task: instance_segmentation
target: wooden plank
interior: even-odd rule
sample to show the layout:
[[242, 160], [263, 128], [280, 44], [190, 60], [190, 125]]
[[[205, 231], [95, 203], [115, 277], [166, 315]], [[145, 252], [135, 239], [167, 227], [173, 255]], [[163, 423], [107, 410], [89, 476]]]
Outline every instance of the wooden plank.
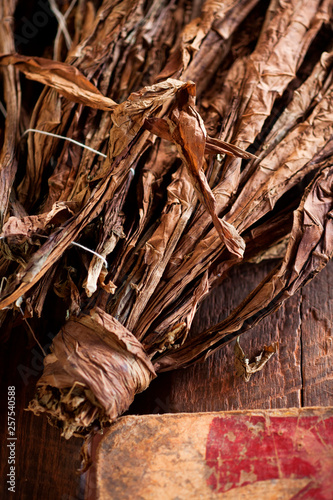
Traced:
[[[271, 358], [263, 370], [251, 377], [250, 381], [246, 382], [242, 379], [235, 377], [234, 360], [234, 342], [209, 358], [206, 366], [200, 365], [192, 367], [187, 374], [180, 370], [173, 376], [178, 378], [175, 389], [169, 397], [172, 402], [177, 401], [178, 411], [185, 411], [184, 404], [191, 407], [191, 411], [226, 411], [236, 409], [301, 407], [301, 392], [302, 384], [300, 364], [300, 338], [299, 334], [301, 297], [297, 295], [286, 302], [280, 311], [268, 317], [256, 327], [242, 336], [240, 341], [245, 354], [250, 358], [260, 353], [265, 345], [269, 345], [274, 342], [279, 342], [278, 353]], [[231, 295], [232, 283], [244, 283], [243, 292], [252, 290], [269, 269], [268, 265], [262, 265], [256, 273], [253, 266], [244, 266], [238, 269], [231, 275], [229, 283], [214, 292], [210, 303], [214, 308], [211, 314], [210, 321], [215, 323], [214, 310], [232, 310], [239, 302], [239, 296], [234, 291]], [[207, 302], [198, 315], [198, 319], [209, 320], [204, 316], [204, 312], [210, 306]], [[179, 397], [181, 393], [188, 394], [191, 402]], [[193, 326], [197, 331], [201, 330], [202, 325], [197, 323]]]
[[98, 500], [119, 500], [133, 498], [148, 500], [213, 499], [234, 500], [244, 499], [287, 500], [296, 499], [309, 500], [315, 498], [326, 500], [332, 499], [331, 474], [333, 467], [333, 408], [305, 408], [286, 410], [264, 410], [163, 415], [132, 416], [124, 417], [111, 427], [101, 442], [97, 455]]
[[15, 493], [9, 493], [6, 475], [9, 473], [8, 454], [8, 449], [4, 444], [1, 448], [0, 475], [2, 479], [0, 483], [0, 499], [13, 497], [24, 500], [42, 499], [55, 500], [75, 500], [80, 498], [80, 478], [77, 473], [80, 463], [80, 451], [82, 440], [77, 438], [67, 441], [61, 437], [59, 430], [49, 425], [46, 418], [36, 417], [30, 412], [25, 411], [35, 391], [35, 385], [42, 371], [42, 357], [38, 347], [28, 344], [26, 332], [21, 328], [15, 328], [11, 333], [11, 337], [8, 343], [1, 349], [1, 424], [0, 431], [3, 444], [7, 443], [7, 392], [8, 386], [15, 386], [16, 399], [15, 404], [16, 441], [15, 452], [15, 480], [16, 484]]
[[301, 317], [302, 365], [302, 401], [304, 406], [311, 405], [320, 405], [327, 406], [333, 404], [333, 292], [333, 262], [330, 262], [328, 266], [306, 287], [302, 290]]
[[[318, 276], [299, 292], [288, 300], [277, 312], [264, 319], [260, 324], [242, 336], [240, 341], [245, 353], [250, 357], [260, 353], [264, 344], [268, 345], [276, 341], [280, 342], [278, 352], [269, 361], [262, 371], [255, 374], [248, 383], [241, 379], [235, 377], [234, 362], [234, 343], [225, 347], [211, 357], [204, 363], [186, 369], [159, 375], [144, 394], [138, 395], [130, 410], [133, 413], [154, 413], [202, 411], [225, 411], [237, 409], [266, 408], [282, 408], [308, 406], [333, 405], [333, 385], [332, 381], [333, 353], [332, 333], [333, 329], [333, 262], [330, 262]], [[193, 333], [196, 334], [226, 316], [260, 281], [275, 264], [271, 262], [258, 265], [244, 265], [231, 271], [228, 279], [202, 304], [193, 324]]]

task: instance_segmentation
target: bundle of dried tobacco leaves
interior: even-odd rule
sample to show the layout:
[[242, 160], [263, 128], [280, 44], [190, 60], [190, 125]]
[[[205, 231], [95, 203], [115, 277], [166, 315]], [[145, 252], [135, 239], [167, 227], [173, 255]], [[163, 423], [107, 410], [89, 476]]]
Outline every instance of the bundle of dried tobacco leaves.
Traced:
[[[74, 433], [86, 434], [95, 426], [110, 422], [127, 409], [136, 393], [145, 389], [158, 372], [183, 367], [207, 357], [272, 312], [324, 267], [333, 253], [333, 159], [332, 0], [292, 0], [288, 2], [249, 0], [177, 0], [108, 0], [49, 3], [59, 22], [52, 47], [45, 47], [47, 57], [35, 57], [15, 51], [16, 0], [0, 0], [0, 60], [6, 116], [2, 128], [0, 216], [1, 226], [1, 321], [8, 329], [15, 314], [41, 318], [48, 295], [59, 296], [64, 323], [45, 359], [45, 368], [30, 408], [36, 413], [47, 412], [68, 438]], [[258, 261], [264, 258], [280, 258], [275, 270], [221, 323], [195, 336], [188, 334], [199, 304], [214, 286], [219, 285], [230, 268], [245, 260]], [[43, 85], [34, 106], [25, 103], [25, 88], [20, 89], [19, 72]]]

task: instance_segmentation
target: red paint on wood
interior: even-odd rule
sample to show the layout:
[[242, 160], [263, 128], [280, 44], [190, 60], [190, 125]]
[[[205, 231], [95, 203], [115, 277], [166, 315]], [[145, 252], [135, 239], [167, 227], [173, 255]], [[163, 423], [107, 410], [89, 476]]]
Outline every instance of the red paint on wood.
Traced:
[[212, 420], [206, 446], [206, 463], [213, 471], [207, 481], [212, 490], [219, 492], [224, 492], [234, 488], [261, 481], [277, 479], [293, 479], [310, 478], [308, 485], [294, 496], [292, 500], [309, 500], [315, 498], [319, 500], [332, 500], [333, 460], [333, 416], [325, 419], [316, 416], [292, 417], [231, 416], [229, 417], [217, 417]]

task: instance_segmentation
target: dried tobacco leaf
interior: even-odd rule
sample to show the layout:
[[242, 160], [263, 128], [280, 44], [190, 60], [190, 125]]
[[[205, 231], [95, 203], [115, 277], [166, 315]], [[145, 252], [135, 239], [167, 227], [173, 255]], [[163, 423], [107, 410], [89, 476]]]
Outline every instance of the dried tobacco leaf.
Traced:
[[[3, 142], [0, 157], [0, 230], [2, 227], [7, 213], [10, 194], [14, 180], [17, 168], [17, 161], [15, 157], [15, 150], [19, 129], [20, 107], [20, 84], [19, 79], [13, 67], [8, 67], [2, 72], [3, 80], [4, 97], [6, 106], [6, 118]], [[2, 21], [0, 24], [0, 53], [12, 52], [14, 49], [14, 38], [12, 30], [13, 16], [16, 6], [17, 0], [10, 0], [7, 2], [0, 2], [0, 18]]]
[[[164, 82], [148, 87], [137, 93], [131, 95], [129, 99], [116, 107], [112, 115], [113, 125], [110, 132], [110, 145], [101, 180], [93, 191], [88, 201], [82, 209], [52, 234], [45, 244], [32, 256], [24, 270], [17, 277], [11, 288], [7, 292], [8, 296], [0, 301], [0, 308], [6, 307], [14, 302], [34, 285], [61, 256], [64, 251], [76, 238], [80, 231], [100, 214], [106, 202], [110, 201], [130, 173], [131, 166], [137, 156], [141, 154], [149, 132], [141, 132], [142, 125], [147, 116], [153, 113], [166, 102], [181, 88], [188, 84], [170, 79]], [[131, 164], [126, 160], [129, 154], [131, 158]]]
[[67, 322], [52, 343], [52, 352], [44, 360], [44, 373], [38, 382], [36, 399], [31, 402], [29, 407], [36, 415], [45, 412], [55, 421], [61, 421], [64, 437], [68, 438], [81, 429], [89, 429], [97, 419], [100, 423], [111, 422], [127, 409], [133, 400], [135, 394], [145, 390], [156, 375], [152, 365], [137, 339], [115, 319], [98, 307]]
[[62, 95], [75, 102], [95, 108], [110, 111], [117, 104], [112, 100], [103, 96], [99, 90], [76, 68], [68, 64], [49, 60], [44, 58], [30, 57], [17, 54], [0, 56], [0, 65], [8, 66], [13, 65], [25, 74], [27, 78], [34, 80], [49, 86], [55, 89]]
[[251, 362], [245, 355], [239, 341], [239, 337], [237, 337], [235, 345], [235, 366], [236, 376], [242, 377], [247, 383], [250, 379], [252, 374], [262, 370], [265, 365], [268, 361], [277, 351], [278, 343], [274, 343], [269, 346], [264, 346], [264, 350], [257, 356], [255, 356], [255, 360]]
[[306, 190], [300, 206], [294, 213], [294, 220], [288, 246], [282, 263], [269, 275], [256, 288], [225, 320], [202, 333], [177, 350], [172, 353], [167, 353], [154, 363], [156, 371], [163, 371], [180, 367], [204, 359], [222, 346], [232, 341], [242, 333], [256, 325], [263, 318], [280, 307], [282, 303], [295, 293], [321, 270], [333, 256], [333, 221], [332, 217], [333, 203], [333, 168], [328, 161], [329, 166], [324, 167]]

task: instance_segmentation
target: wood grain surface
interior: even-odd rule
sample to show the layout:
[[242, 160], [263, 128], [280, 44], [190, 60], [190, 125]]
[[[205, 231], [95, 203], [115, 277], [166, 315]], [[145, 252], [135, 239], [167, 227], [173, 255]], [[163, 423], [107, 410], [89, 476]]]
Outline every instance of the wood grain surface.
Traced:
[[[331, 261], [326, 268], [298, 294], [290, 299], [278, 312], [268, 318], [241, 338], [241, 344], [246, 354], [250, 357], [259, 353], [264, 344], [279, 340], [279, 350], [269, 361], [262, 371], [253, 375], [248, 383], [234, 376], [234, 344], [230, 345], [214, 355], [204, 363], [184, 370], [161, 374], [144, 393], [137, 396], [128, 413], [135, 414], [236, 410], [258, 408], [274, 408], [333, 405], [333, 379], [332, 375], [333, 357], [332, 333], [333, 321], [333, 264]], [[34, 392], [34, 386], [41, 372], [41, 363], [38, 348], [28, 341], [26, 332], [22, 327], [13, 329], [10, 342], [2, 346], [1, 355], [2, 389], [1, 398], [1, 424], [2, 442], [5, 443], [6, 393], [8, 385], [15, 385], [17, 392], [17, 491], [16, 498], [25, 499], [71, 500], [84, 498], [84, 479], [77, 475], [81, 439], [66, 441], [60, 437], [57, 429], [51, 427], [45, 419], [24, 411]], [[201, 305], [192, 329], [199, 331], [227, 315], [260, 280], [274, 264], [270, 262], [257, 265], [244, 265], [233, 271], [222, 285]], [[4, 445], [1, 450], [1, 478], [6, 475], [7, 451]], [[22, 365], [29, 369], [25, 378], [27, 386], [22, 378]], [[7, 498], [3, 480], [0, 493], [0, 498]], [[89, 498], [91, 488], [86, 488], [86, 498]]]
[[216, 412], [137, 416], [123, 417], [109, 429], [101, 443], [97, 455], [98, 500], [125, 500], [132, 498], [147, 500], [212, 500], [216, 499], [231, 500], [280, 500], [313, 499], [332, 500], [331, 473], [333, 466], [333, 408], [301, 408], [280, 410], [248, 410], [228, 412]]
[[[8, 499], [33, 500], [37, 499], [64, 500], [74, 500], [78, 498], [82, 498], [80, 478], [76, 472], [80, 465], [80, 450], [82, 439], [74, 439], [67, 441], [61, 437], [58, 429], [50, 426], [46, 418], [37, 418], [29, 411], [25, 411], [35, 391], [35, 385], [42, 372], [42, 358], [39, 348], [31, 343], [24, 328], [19, 327], [13, 329], [10, 340], [1, 350], [1, 403], [0, 407], [1, 417], [1, 448], [0, 475], [1, 479], [0, 490], [0, 499]], [[8, 493], [6, 476], [9, 472], [7, 461], [8, 456], [7, 439], [7, 386], [16, 386], [16, 487], [15, 493]], [[45, 348], [47, 343], [42, 343]]]
[[[249, 382], [235, 377], [234, 366], [234, 342], [211, 356], [205, 363], [161, 375], [153, 382], [148, 390], [138, 396], [131, 408], [132, 413], [141, 413], [143, 408], [148, 413], [207, 411], [224, 411], [242, 409], [267, 408], [283, 408], [307, 406], [333, 406], [333, 350], [332, 339], [333, 317], [333, 265], [331, 261], [326, 268], [302, 290], [290, 299], [275, 313], [264, 319], [261, 323], [241, 337], [240, 341], [245, 354], [251, 357], [258, 354], [264, 346], [276, 341], [280, 342], [278, 352], [269, 361], [262, 371], [253, 375]], [[198, 331], [224, 318], [259, 282], [273, 266], [272, 262], [258, 265], [245, 265], [233, 270], [226, 281], [201, 305], [193, 324], [193, 330]]]

